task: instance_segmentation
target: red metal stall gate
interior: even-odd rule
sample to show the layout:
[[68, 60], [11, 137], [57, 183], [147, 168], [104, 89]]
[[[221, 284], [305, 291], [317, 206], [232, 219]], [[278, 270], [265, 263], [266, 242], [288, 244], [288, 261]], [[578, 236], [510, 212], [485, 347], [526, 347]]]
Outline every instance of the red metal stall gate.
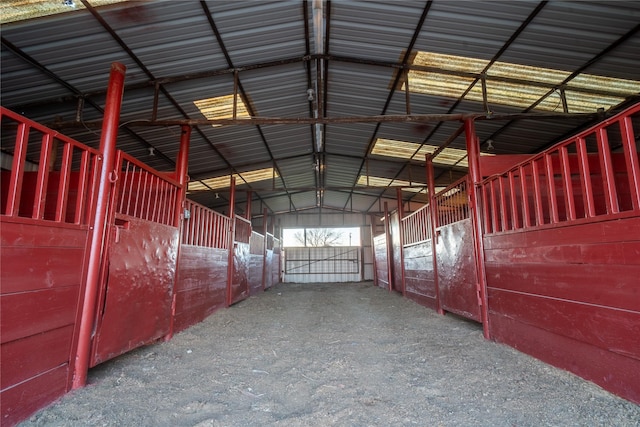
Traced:
[[437, 271], [437, 279], [441, 309], [481, 322], [481, 316], [480, 283], [477, 278], [476, 259], [476, 254], [474, 242], [475, 236], [469, 206], [467, 187], [469, 183], [469, 177], [465, 176], [434, 196], [437, 207], [436, 249]]
[[578, 374], [625, 398], [640, 403], [640, 204], [640, 163], [636, 139], [640, 128], [640, 103], [624, 112], [513, 167], [506, 172], [486, 179], [481, 184], [484, 245], [490, 328], [492, 337], [550, 363]]
[[437, 309], [437, 296], [436, 273], [434, 266], [432, 231], [430, 216], [430, 206], [426, 204], [416, 211], [400, 219], [400, 231], [402, 235], [402, 251], [404, 288], [406, 296], [426, 306]]
[[1, 381], [0, 402], [2, 423], [13, 424], [54, 400], [70, 389], [86, 273], [86, 256], [90, 239], [89, 225], [92, 219], [99, 166], [99, 156], [97, 151], [1, 107], [3, 156], [11, 157], [11, 168], [1, 175], [0, 238], [2, 249], [0, 253], [0, 303]]
[[228, 288], [228, 306], [236, 303], [248, 297], [249, 295], [249, 283], [248, 279], [250, 259], [250, 247], [249, 247], [251, 232], [251, 222], [248, 220], [237, 215], [234, 215], [235, 219], [235, 224], [233, 230], [233, 247], [230, 278], [231, 276], [230, 285]]
[[167, 175], [156, 171], [119, 150], [116, 160], [117, 182], [110, 201], [108, 242], [103, 265], [103, 273], [99, 295], [96, 332], [92, 344], [92, 366], [164, 337], [170, 332], [172, 313], [172, 303], [178, 246], [177, 207], [180, 194], [180, 184]]

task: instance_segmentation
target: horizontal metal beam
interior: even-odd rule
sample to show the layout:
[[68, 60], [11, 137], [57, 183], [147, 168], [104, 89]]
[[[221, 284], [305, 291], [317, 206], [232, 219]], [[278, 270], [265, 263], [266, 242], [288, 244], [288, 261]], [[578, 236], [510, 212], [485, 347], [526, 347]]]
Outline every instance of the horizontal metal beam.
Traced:
[[[479, 112], [481, 113], [449, 114], [425, 114], [354, 116], [344, 117], [312, 117], [290, 118], [279, 117], [275, 118], [269, 117], [256, 117], [244, 119], [186, 119], [160, 120], [136, 119], [127, 121], [121, 125], [146, 127], [161, 126], [186, 126], [227, 125], [280, 125], [287, 124], [294, 125], [327, 124], [372, 123], [397, 122], [420, 123], [451, 121], [463, 121], [467, 119], [482, 120], [538, 120], [561, 119], [571, 119], [575, 118], [584, 119], [602, 118], [602, 113], [503, 113], [493, 113]], [[82, 127], [97, 128], [101, 127], [102, 121], [73, 121], [69, 122], [56, 122], [47, 124], [50, 128], [59, 129], [73, 127]]]

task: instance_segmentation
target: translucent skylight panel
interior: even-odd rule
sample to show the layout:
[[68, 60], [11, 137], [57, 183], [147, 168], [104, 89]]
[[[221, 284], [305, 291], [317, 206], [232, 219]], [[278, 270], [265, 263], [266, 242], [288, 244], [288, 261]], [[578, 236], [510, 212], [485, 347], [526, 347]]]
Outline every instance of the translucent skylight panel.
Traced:
[[[238, 174], [233, 174], [237, 185], [245, 184], [272, 179], [279, 176], [273, 168], [266, 168], [257, 170], [249, 171]], [[227, 188], [230, 187], [231, 178], [230, 174], [225, 176], [217, 177], [196, 181], [189, 182], [188, 187], [188, 191], [201, 191], [206, 190]]]
[[[227, 95], [199, 100], [195, 100], [194, 103], [199, 110], [208, 120], [223, 119], [233, 119], [234, 94], [230, 95]], [[245, 118], [251, 118], [244, 103], [240, 97], [237, 97], [236, 110], [236, 118], [242, 119]], [[212, 125], [218, 127], [222, 125]]]
[[[420, 149], [420, 144], [397, 140], [378, 138], [375, 143], [371, 153], [373, 155], [387, 156], [420, 161], [424, 161], [426, 155], [435, 152], [438, 147], [431, 145], [423, 145]], [[468, 167], [468, 163], [466, 159], [466, 150], [447, 147], [438, 154], [433, 160], [433, 164], [454, 165], [464, 167]]]
[[[413, 64], [431, 68], [429, 71], [410, 70], [409, 75], [409, 89], [414, 92], [454, 98], [460, 98], [477, 77], [465, 76], [464, 73], [477, 74], [482, 73], [486, 67], [486, 94], [489, 107], [493, 104], [506, 105], [526, 109], [537, 103], [535, 110], [563, 112], [563, 107], [559, 92], [546, 96], [554, 86], [559, 86], [570, 77], [571, 71], [523, 65], [497, 61], [487, 68], [488, 60], [426, 52], [418, 52], [414, 58]], [[567, 106], [569, 113], [594, 112], [601, 108], [610, 108], [620, 103], [627, 97], [640, 92], [640, 81], [592, 75], [582, 73], [566, 81]], [[467, 101], [483, 102], [482, 85], [478, 83], [464, 96]]]
[[[80, 0], [61, 0], [55, 1], [33, 0], [3, 0], [0, 4], [0, 15], [2, 24], [58, 14], [81, 9], [86, 9]], [[122, 2], [127, 0], [91, 0], [91, 5], [95, 7]]]

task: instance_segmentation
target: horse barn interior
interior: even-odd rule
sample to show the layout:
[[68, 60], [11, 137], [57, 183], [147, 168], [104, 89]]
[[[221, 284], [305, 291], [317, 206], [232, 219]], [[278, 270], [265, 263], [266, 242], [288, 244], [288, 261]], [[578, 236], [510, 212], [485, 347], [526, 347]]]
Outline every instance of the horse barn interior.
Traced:
[[[2, 424], [16, 424], [68, 392], [85, 386], [89, 369], [147, 344], [169, 339], [216, 312], [283, 282], [370, 282], [441, 314], [449, 313], [477, 322], [485, 339], [504, 344], [581, 377], [630, 402], [640, 401], [640, 3], [628, 1], [353, 1], [349, 0], [237, 1], [124, 1], [112, 0], [30, 1], [4, 0], [1, 6], [1, 376]], [[357, 227], [361, 234], [344, 260], [336, 248], [283, 248], [283, 229]]]

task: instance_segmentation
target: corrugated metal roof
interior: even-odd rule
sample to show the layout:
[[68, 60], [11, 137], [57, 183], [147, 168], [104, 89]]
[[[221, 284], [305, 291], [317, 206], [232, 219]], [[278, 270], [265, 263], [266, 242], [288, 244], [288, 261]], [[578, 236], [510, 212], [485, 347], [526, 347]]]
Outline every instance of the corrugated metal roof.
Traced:
[[[95, 147], [99, 144], [99, 129], [93, 122], [101, 119], [110, 63], [118, 60], [128, 67], [118, 147], [161, 170], [173, 170], [181, 135], [177, 126], [159, 125], [165, 120], [204, 119], [193, 101], [233, 94], [236, 71], [239, 96], [247, 101], [250, 114], [260, 118], [303, 120], [319, 115], [332, 119], [353, 118], [347, 122], [318, 125], [303, 123], [213, 126], [204, 123], [193, 127], [189, 163], [190, 177], [200, 180], [273, 166], [281, 176], [274, 181], [239, 185], [238, 203], [245, 203], [245, 190], [252, 189], [254, 214], [260, 215], [265, 207], [271, 212], [339, 210], [380, 213], [386, 201], [392, 210], [396, 205], [396, 189], [355, 186], [361, 175], [420, 184], [425, 181], [424, 159], [405, 160], [369, 154], [377, 137], [465, 150], [465, 135], [450, 140], [460, 122], [364, 122], [355, 117], [407, 114], [406, 96], [399, 73], [421, 51], [485, 60], [562, 70], [571, 77], [587, 74], [639, 80], [640, 6], [637, 2], [540, 2], [416, 1], [322, 1], [323, 30], [320, 34], [314, 20], [313, 3], [302, 1], [214, 1], [198, 2], [130, 2], [2, 25], [1, 88], [2, 104], [40, 122], [74, 124], [79, 99], [84, 99], [80, 122], [62, 132]], [[476, 127], [483, 151], [491, 139], [494, 153], [533, 153], [584, 125], [587, 119], [476, 121]], [[458, 95], [416, 93], [409, 80], [411, 114], [479, 113], [485, 110], [481, 102], [460, 95], [468, 88], [462, 85]], [[192, 194], [195, 201], [224, 211], [228, 200], [228, 190]], [[465, 173], [458, 167], [437, 166], [437, 184], [445, 185]], [[492, 113], [521, 113], [527, 109], [490, 102]], [[403, 191], [403, 198], [420, 202], [425, 195]], [[139, 122], [152, 120], [154, 103], [159, 127]]]

